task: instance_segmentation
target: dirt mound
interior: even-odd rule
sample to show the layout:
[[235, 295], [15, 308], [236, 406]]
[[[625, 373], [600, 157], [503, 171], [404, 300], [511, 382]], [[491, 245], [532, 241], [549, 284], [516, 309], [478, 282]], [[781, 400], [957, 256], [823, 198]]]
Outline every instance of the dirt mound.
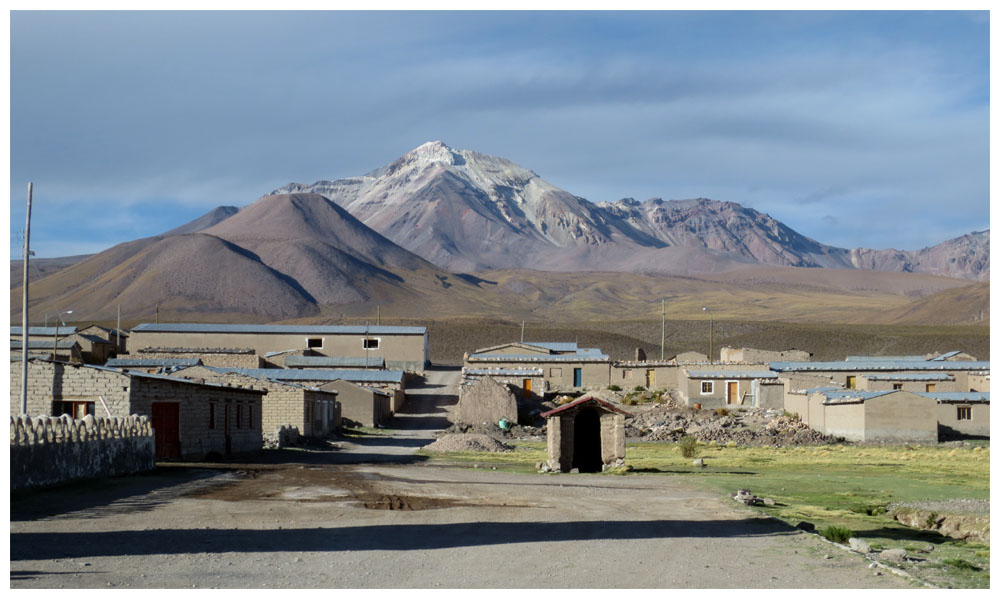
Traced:
[[512, 452], [515, 448], [483, 434], [447, 434], [424, 448], [426, 451], [439, 453], [448, 452], [474, 451], [481, 452]]

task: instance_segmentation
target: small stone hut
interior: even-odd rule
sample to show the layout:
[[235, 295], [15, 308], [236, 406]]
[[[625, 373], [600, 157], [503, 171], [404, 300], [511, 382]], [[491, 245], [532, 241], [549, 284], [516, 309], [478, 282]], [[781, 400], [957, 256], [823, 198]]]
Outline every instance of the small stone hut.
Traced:
[[598, 472], [625, 464], [625, 417], [630, 415], [612, 404], [591, 396], [585, 396], [577, 400], [542, 414], [547, 419], [548, 465], [550, 470], [558, 472]]

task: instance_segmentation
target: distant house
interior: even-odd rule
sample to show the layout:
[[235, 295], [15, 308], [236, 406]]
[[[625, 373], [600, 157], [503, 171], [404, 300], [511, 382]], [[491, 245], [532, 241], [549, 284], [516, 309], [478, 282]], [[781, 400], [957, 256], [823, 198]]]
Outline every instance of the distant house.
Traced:
[[479, 349], [465, 355], [463, 367], [467, 370], [502, 369], [509, 370], [542, 370], [543, 390], [535, 390], [536, 377], [528, 376], [522, 378], [521, 385], [530, 385], [528, 391], [540, 395], [565, 392], [581, 392], [588, 389], [603, 388], [609, 384], [611, 363], [609, 356], [597, 348], [581, 348], [571, 342], [526, 342], [522, 343], [511, 343]]
[[727, 370], [705, 366], [682, 368], [679, 394], [688, 406], [698, 404], [706, 408], [731, 407], [744, 407], [781, 408], [783, 404], [783, 389], [778, 382], [778, 374], [767, 369], [753, 370]]
[[[71, 339], [60, 339], [54, 343], [52, 339], [39, 339], [29, 338], [27, 350], [29, 358], [42, 358], [68, 362], [80, 363], [84, 362], [82, 349], [78, 341]], [[10, 350], [12, 359], [22, 359], [23, 343], [21, 339], [12, 339], [10, 343]]]
[[610, 379], [609, 383], [624, 389], [633, 389], [638, 386], [647, 389], [673, 388], [678, 386], [678, 375], [679, 367], [672, 359], [663, 361], [626, 361], [614, 362], [611, 366]]
[[897, 359], [890, 357], [859, 357], [851, 356], [852, 359], [838, 362], [772, 362], [769, 367], [781, 376], [807, 374], [826, 378], [837, 386], [841, 386], [848, 390], [859, 389], [859, 378], [875, 375], [949, 374], [953, 380], [941, 381], [924, 380], [922, 392], [936, 392], [939, 386], [948, 387], [955, 391], [969, 390], [970, 376], [979, 375], [989, 371], [989, 361], [945, 361], [917, 359], [913, 356], [895, 357], [904, 359]]
[[393, 413], [392, 402], [394, 395], [392, 391], [367, 386], [342, 379], [338, 379], [318, 385], [320, 389], [337, 393], [338, 401], [341, 407], [341, 419], [346, 424], [358, 424], [366, 426], [374, 426], [386, 423]]
[[739, 348], [723, 347], [720, 351], [720, 362], [766, 363], [780, 361], [809, 361], [812, 355], [810, 352], [794, 349], [783, 350], [779, 351], [771, 350], [765, 350], [750, 348]]
[[516, 388], [518, 398], [522, 399], [543, 398], [547, 389], [543, 368], [510, 368], [496, 367], [494, 368], [463, 368], [459, 388], [460, 401], [463, 394], [469, 389], [475, 386], [484, 378], [489, 378], [501, 384]]
[[[261, 420], [261, 399], [265, 391], [135, 372], [128, 373], [100, 366], [31, 360], [28, 372], [28, 414], [68, 415], [78, 419], [88, 415], [115, 417], [137, 415], [150, 417], [155, 433], [156, 459], [192, 458], [199, 459], [211, 453], [225, 454], [258, 451], [262, 445]], [[11, 363], [11, 415], [20, 414], [21, 364]]]
[[78, 333], [82, 334], [91, 335], [102, 339], [112, 344], [114, 350], [112, 355], [121, 355], [127, 353], [127, 343], [129, 336], [128, 331], [120, 329], [109, 328], [97, 325], [90, 325], [79, 329]]
[[146, 348], [252, 348], [258, 356], [293, 350], [310, 350], [314, 355], [331, 357], [382, 358], [388, 368], [420, 373], [429, 365], [427, 331], [425, 327], [395, 326], [297, 325], [260, 325], [172, 323], [144, 323], [132, 328], [130, 343], [133, 352]]

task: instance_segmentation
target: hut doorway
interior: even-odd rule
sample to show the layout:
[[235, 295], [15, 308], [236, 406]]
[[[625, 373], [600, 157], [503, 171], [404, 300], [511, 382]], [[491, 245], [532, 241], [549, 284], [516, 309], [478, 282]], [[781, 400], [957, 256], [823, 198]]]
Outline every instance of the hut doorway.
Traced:
[[600, 413], [593, 409], [581, 409], [575, 417], [573, 444], [573, 454], [572, 467], [577, 469], [581, 472], [601, 472], [603, 463], [602, 458], [600, 419]]

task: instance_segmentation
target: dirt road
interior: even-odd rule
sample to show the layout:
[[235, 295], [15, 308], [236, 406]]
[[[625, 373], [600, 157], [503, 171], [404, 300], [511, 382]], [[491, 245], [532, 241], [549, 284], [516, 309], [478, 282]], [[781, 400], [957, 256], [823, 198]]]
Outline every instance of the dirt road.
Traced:
[[397, 423], [404, 430], [327, 452], [282, 451], [281, 460], [207, 468], [163, 467], [148, 475], [83, 484], [11, 497], [11, 588], [107, 587], [290, 588], [908, 588], [910, 584], [889, 574], [878, 576], [864, 561], [771, 519], [761, 518], [732, 502], [686, 485], [682, 478], [652, 475], [537, 475], [430, 466], [412, 454], [419, 445], [428, 441], [446, 411], [453, 372], [431, 379]]

